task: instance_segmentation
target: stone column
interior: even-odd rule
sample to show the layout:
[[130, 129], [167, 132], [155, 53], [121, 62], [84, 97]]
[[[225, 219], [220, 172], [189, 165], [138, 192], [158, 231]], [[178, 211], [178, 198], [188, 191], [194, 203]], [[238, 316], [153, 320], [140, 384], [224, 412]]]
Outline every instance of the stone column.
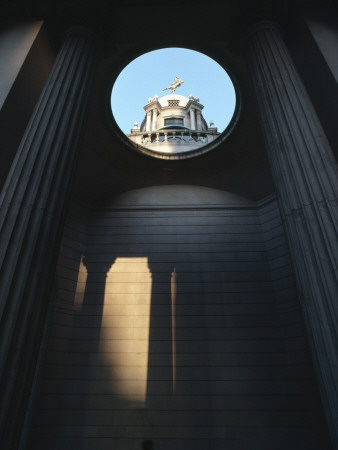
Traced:
[[197, 130], [202, 130], [202, 122], [201, 111], [197, 109], [196, 110], [196, 120], [197, 124], [196, 126]]
[[337, 165], [326, 137], [305, 89], [297, 73], [277, 25], [271, 22], [265, 22], [257, 25], [247, 34], [244, 45], [255, 93], [267, 150], [284, 225], [294, 265], [302, 307], [322, 397], [334, 444], [338, 447], [337, 425], [338, 421], [338, 366], [337, 311], [338, 307], [337, 264], [338, 247], [337, 240]]
[[191, 108], [190, 111], [190, 117], [191, 129], [196, 129], [195, 116], [195, 112], [194, 108]]
[[155, 109], [153, 110], [152, 123], [152, 130], [156, 130], [157, 128], [157, 110]]
[[98, 63], [98, 53], [92, 34], [82, 29], [76, 29], [69, 33], [58, 55], [51, 73], [37, 105], [17, 153], [0, 198], [0, 296], [1, 300], [0, 321], [1, 354], [0, 393], [1, 401], [0, 414], [1, 432], [0, 436], [1, 448], [16, 448], [29, 394], [48, 304], [70, 191], [78, 154], [77, 148], [85, 117], [90, 90]]
[[147, 132], [151, 131], [151, 118], [152, 112], [150, 111], [148, 111], [146, 115], [147, 116], [146, 119], [146, 130]]

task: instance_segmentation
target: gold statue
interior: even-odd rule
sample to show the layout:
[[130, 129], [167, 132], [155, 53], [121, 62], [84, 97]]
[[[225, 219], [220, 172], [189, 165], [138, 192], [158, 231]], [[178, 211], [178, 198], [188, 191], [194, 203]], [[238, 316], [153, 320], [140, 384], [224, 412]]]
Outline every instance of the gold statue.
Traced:
[[171, 89], [173, 91], [170, 93], [174, 94], [176, 89], [182, 84], [184, 83], [184, 81], [177, 77], [175, 77], [175, 82], [171, 83], [170, 86], [162, 90], [167, 90]]

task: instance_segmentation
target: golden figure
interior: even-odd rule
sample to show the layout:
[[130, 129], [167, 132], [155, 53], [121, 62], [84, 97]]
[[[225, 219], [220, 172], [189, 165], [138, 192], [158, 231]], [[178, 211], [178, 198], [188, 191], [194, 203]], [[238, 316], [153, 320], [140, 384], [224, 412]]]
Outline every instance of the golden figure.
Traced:
[[173, 91], [170, 93], [174, 94], [176, 89], [182, 84], [184, 83], [184, 81], [177, 77], [175, 77], [175, 82], [171, 83], [171, 85], [162, 91], [171, 89]]

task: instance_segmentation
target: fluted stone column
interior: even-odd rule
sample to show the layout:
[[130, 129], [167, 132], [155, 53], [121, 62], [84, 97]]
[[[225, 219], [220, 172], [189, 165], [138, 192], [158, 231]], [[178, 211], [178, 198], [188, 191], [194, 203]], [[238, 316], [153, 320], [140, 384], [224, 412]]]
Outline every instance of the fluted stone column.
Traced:
[[302, 307], [322, 396], [334, 444], [338, 449], [338, 356], [337, 320], [338, 300], [337, 269], [338, 248], [337, 239], [337, 165], [328, 142], [305, 89], [295, 68], [277, 25], [271, 22], [266, 22], [257, 25], [247, 34], [244, 45], [254, 89], [277, 195], [296, 274]]
[[69, 33], [57, 57], [52, 71], [33, 114], [14, 161], [0, 198], [0, 297], [1, 301], [0, 320], [1, 353], [0, 392], [1, 401], [0, 418], [1, 427], [0, 447], [4, 449], [16, 447], [29, 393], [48, 303], [63, 226], [64, 217], [77, 158], [77, 148], [86, 112], [86, 107], [98, 60], [97, 48], [92, 35], [85, 30], [77, 29]]
[[157, 111], [155, 108], [152, 113], [153, 113], [152, 118], [152, 131], [157, 129]]
[[147, 132], [151, 131], [151, 122], [152, 112], [150, 111], [148, 111], [146, 115], [146, 130]]
[[196, 129], [195, 113], [195, 109], [193, 108], [191, 108], [190, 111], [190, 119], [191, 129]]
[[202, 120], [201, 111], [197, 109], [196, 110], [196, 123], [197, 121], [196, 129], [198, 130], [202, 130]]

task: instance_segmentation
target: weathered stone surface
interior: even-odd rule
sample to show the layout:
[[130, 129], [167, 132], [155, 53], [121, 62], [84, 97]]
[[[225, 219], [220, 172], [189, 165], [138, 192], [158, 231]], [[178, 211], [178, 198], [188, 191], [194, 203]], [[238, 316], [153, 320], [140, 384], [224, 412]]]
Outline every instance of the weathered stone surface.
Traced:
[[77, 29], [70, 33], [60, 51], [51, 74], [27, 129], [9, 174], [0, 199], [1, 210], [0, 223], [1, 236], [0, 247], [0, 286], [1, 308], [0, 312], [1, 346], [1, 430], [2, 448], [15, 448], [18, 436], [17, 430], [21, 423], [29, 390], [48, 300], [48, 294], [53, 279], [51, 275], [55, 266], [67, 201], [69, 195], [77, 153], [76, 149], [84, 120], [87, 102], [96, 67], [97, 51], [93, 36], [84, 30]]
[[253, 27], [246, 37], [245, 45], [248, 63], [253, 83], [278, 198], [302, 301], [302, 308], [305, 319], [320, 386], [334, 442], [338, 446], [338, 392], [337, 369], [338, 365], [337, 344], [337, 297], [338, 293], [337, 274], [337, 257], [338, 253], [337, 232], [338, 215], [337, 204], [337, 165], [318, 119], [290, 57], [277, 25], [272, 22], [265, 22]]
[[[28, 442], [28, 449], [43, 449], [49, 439], [60, 450], [73, 444], [78, 448], [117, 446], [123, 449], [140, 449], [144, 438], [154, 439], [154, 446], [168, 450], [175, 448], [220, 450], [236, 442], [236, 449], [241, 450], [283, 446], [293, 450], [321, 447], [326, 450], [330, 449], [309, 354], [287, 248], [276, 201], [272, 199], [256, 204], [208, 189], [180, 186], [181, 204], [174, 206], [177, 186], [144, 189], [114, 197], [109, 204], [95, 210], [89, 221], [70, 215], [67, 222], [58, 265], [58, 295], [53, 306], [52, 326], [46, 348]], [[194, 201], [196, 192], [210, 203], [201, 207]], [[85, 254], [86, 282], [79, 282], [83, 269], [81, 254]], [[81, 302], [76, 301], [79, 288], [84, 294]], [[205, 436], [206, 447], [200, 437]]]

